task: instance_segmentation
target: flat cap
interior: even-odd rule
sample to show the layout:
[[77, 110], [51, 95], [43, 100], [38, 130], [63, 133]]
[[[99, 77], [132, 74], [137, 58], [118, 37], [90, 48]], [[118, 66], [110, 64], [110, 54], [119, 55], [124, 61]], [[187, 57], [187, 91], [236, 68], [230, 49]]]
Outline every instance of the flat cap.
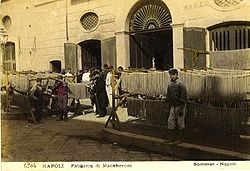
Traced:
[[169, 74], [173, 75], [171, 74], [177, 74], [178, 76], [178, 70], [173, 68], [168, 71], [169, 73]]

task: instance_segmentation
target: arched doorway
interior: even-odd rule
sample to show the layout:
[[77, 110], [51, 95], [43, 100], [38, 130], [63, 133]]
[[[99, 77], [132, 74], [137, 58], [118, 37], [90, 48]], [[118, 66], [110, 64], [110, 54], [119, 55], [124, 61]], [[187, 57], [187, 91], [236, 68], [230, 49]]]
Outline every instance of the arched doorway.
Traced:
[[173, 43], [172, 28], [171, 26], [172, 20], [170, 12], [166, 5], [160, 0], [149, 0], [145, 1], [140, 1], [133, 7], [131, 11], [129, 23], [130, 47], [130, 67], [135, 68], [145, 68], [147, 69], [152, 67], [152, 59], [155, 58], [155, 66], [157, 69], [164, 70], [173, 67]]
[[97, 68], [101, 68], [102, 65], [101, 60], [101, 41], [99, 40], [88, 40], [81, 42], [78, 44], [81, 48], [81, 58], [82, 68], [93, 68], [91, 67]]
[[51, 66], [52, 68], [51, 67], [52, 72], [60, 73], [61, 71], [61, 61], [57, 60], [52, 60], [54, 61], [50, 61]]

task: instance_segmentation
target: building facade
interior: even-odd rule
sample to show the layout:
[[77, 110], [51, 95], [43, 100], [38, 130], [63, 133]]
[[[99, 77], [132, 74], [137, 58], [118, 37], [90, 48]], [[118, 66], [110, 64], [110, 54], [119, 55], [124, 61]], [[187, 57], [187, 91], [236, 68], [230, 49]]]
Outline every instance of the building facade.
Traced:
[[[70, 68], [75, 72], [79, 69], [94, 67], [101, 67], [104, 63], [116, 66], [122, 66], [125, 68], [151, 68], [153, 59], [157, 69], [164, 70], [171, 67], [182, 68], [221, 66], [216, 55], [224, 56], [230, 52], [244, 54], [239, 63], [249, 63], [250, 33], [250, 0], [244, 0], [132, 0], [21, 0], [1, 0], [0, 9], [0, 27], [5, 29], [9, 35], [5, 50], [3, 57], [3, 70], [15, 70], [19, 71], [23, 70], [46, 71], [48, 70], [57, 72], [64, 68]], [[244, 69], [250, 69], [250, 65], [244, 65]], [[212, 54], [206, 54], [207, 50]]]

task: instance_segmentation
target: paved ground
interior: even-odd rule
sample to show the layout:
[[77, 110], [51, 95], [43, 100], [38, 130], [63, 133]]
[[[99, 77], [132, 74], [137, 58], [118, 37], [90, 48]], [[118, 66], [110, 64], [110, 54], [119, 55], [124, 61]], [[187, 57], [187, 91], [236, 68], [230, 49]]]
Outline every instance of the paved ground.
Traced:
[[[50, 116], [45, 118], [44, 119], [42, 124], [31, 124], [24, 120], [2, 120], [2, 138], [2, 152], [1, 150], [2, 161], [35, 161], [39, 162], [48, 161], [159, 161], [180, 160], [182, 159], [163, 154], [158, 154], [157, 152], [147, 151], [134, 147], [132, 148], [120, 144], [128, 144], [123, 141], [119, 144], [116, 143], [119, 141], [108, 140], [112, 143], [103, 140], [108, 137], [102, 137], [103, 129], [108, 117], [100, 118], [96, 118], [95, 113], [87, 113], [89, 114], [76, 116], [71, 114], [69, 122], [60, 121], [59, 123], [55, 118]], [[125, 132], [133, 133], [136, 135], [145, 135], [154, 138], [160, 138], [163, 134], [165, 128], [159, 127], [146, 126], [143, 124], [135, 124], [134, 122], [135, 118], [127, 116], [126, 108], [119, 108], [117, 113], [121, 122], [128, 121], [121, 125], [120, 129]], [[194, 139], [194, 135], [190, 137], [193, 139], [186, 139], [185, 143], [190, 141], [194, 145], [206, 145], [220, 149], [225, 149], [248, 154], [250, 142], [245, 140], [239, 144], [231, 144], [226, 141], [222, 142], [216, 143], [213, 137], [211, 142], [207, 141], [209, 137]], [[90, 101], [83, 101], [82, 104], [88, 104]], [[163, 142], [163, 139], [158, 140]]]
[[51, 117], [44, 118], [43, 123], [41, 124], [35, 124], [27, 123], [27, 121], [21, 120], [2, 120], [2, 153], [2, 161], [34, 161], [38, 162], [49, 161], [155, 161], [160, 160], [162, 161], [177, 160], [171, 157], [135, 148], [127, 147], [122, 147], [115, 143], [109, 143], [104, 141], [101, 136], [101, 132], [107, 119], [107, 115], [105, 118], [96, 118], [93, 112], [86, 115], [80, 115], [76, 117], [72, 116], [68, 122], [62, 121], [56, 121], [56, 118]]

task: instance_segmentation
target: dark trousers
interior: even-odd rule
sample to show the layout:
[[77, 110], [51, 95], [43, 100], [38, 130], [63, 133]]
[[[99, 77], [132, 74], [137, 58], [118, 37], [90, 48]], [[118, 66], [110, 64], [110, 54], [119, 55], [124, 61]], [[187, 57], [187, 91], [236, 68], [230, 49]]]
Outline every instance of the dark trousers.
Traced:
[[43, 102], [41, 101], [35, 101], [34, 104], [35, 112], [34, 113], [36, 121], [38, 122], [42, 120], [43, 106]]
[[101, 116], [105, 116], [107, 114], [106, 107], [104, 108], [99, 108], [99, 110], [98, 111]]
[[66, 96], [58, 96], [58, 101], [60, 113], [60, 118], [63, 119], [63, 116], [66, 120], [68, 117], [67, 112], [68, 114], [67, 107], [68, 97]]

